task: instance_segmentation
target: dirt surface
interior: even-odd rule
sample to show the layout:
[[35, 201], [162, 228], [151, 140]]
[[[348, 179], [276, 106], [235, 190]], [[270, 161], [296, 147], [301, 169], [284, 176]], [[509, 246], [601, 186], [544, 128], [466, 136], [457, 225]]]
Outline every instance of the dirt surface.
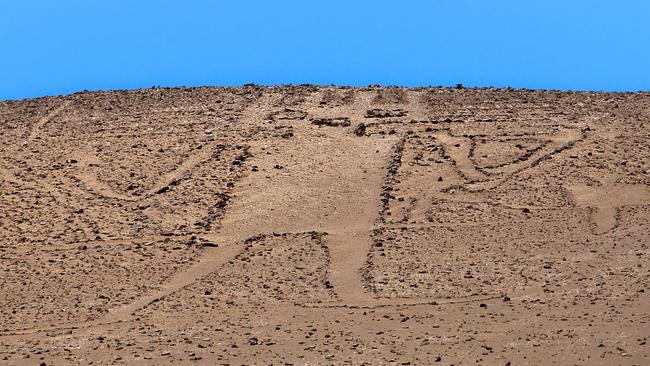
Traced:
[[101, 92], [0, 103], [0, 365], [86, 364], [325, 365], [470, 365], [650, 365], [650, 96], [646, 93], [581, 93], [508, 89], [366, 88], [296, 86], [260, 87], [250, 85], [240, 88], [188, 88]]

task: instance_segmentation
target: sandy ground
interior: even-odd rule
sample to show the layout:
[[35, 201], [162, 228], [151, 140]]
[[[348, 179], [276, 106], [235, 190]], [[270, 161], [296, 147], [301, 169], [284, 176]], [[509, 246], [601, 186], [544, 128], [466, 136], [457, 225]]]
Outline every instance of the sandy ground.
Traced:
[[112, 364], [301, 365], [541, 365], [649, 365], [650, 357], [650, 96], [646, 93], [583, 93], [502, 89], [287, 87], [247, 87], [239, 88], [191, 88], [101, 92], [0, 103], [0, 365]]

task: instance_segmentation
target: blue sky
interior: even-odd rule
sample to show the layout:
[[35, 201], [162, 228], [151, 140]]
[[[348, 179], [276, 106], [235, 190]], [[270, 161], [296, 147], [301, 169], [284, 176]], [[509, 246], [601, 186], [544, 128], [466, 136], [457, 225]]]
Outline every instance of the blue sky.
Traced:
[[290, 1], [108, 0], [100, 1], [62, 0], [56, 1], [0, 0], [0, 100], [63, 94], [82, 90], [123, 89], [159, 86], [176, 86], [309, 83], [317, 84], [364, 85], [372, 84], [413, 86], [430, 85], [504, 86], [553, 89], [633, 91], [650, 89], [650, 0], [573, 1], [478, 1], [459, 0], [399, 1]]

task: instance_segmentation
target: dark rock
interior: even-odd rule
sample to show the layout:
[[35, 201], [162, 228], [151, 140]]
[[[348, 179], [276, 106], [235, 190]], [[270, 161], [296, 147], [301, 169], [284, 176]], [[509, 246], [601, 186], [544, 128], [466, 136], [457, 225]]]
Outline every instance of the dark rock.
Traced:
[[219, 245], [210, 241], [204, 240], [203, 242], [202, 240], [202, 245], [205, 247], [219, 247]]
[[362, 136], [365, 135], [366, 130], [366, 126], [364, 123], [360, 123], [355, 129], [354, 133], [358, 136]]
[[407, 115], [407, 111], [400, 109], [387, 110], [381, 109], [370, 109], [372, 110], [367, 110], [365, 114], [365, 118], [386, 118], [403, 117]]
[[350, 119], [347, 117], [338, 117], [334, 118], [318, 118], [312, 119], [312, 124], [316, 125], [320, 127], [322, 126], [339, 127], [346, 127], [350, 126]]
[[171, 189], [170, 188], [167, 184], [167, 186], [165, 186], [161, 188], [156, 191], [156, 194], [159, 194], [167, 192]]

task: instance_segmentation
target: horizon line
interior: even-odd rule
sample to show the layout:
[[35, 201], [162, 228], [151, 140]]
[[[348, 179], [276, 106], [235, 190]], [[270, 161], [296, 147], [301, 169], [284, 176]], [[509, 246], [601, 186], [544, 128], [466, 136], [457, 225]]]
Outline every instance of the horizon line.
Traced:
[[382, 84], [376, 83], [365, 85], [333, 84], [296, 83], [274, 84], [260, 84], [252, 82], [233, 85], [207, 85], [176, 85], [172, 86], [154, 85], [149, 87], [92, 89], [84, 89], [62, 94], [43, 95], [31, 97], [10, 99], [0, 99], [0, 103], [65, 97], [82, 94], [92, 94], [135, 91], [162, 89], [168, 90], [183, 89], [222, 88], [234, 88], [257, 87], [269, 88], [280, 87], [311, 87], [328, 88], [326, 87], [365, 89], [380, 88], [427, 89], [475, 90], [495, 90], [514, 91], [547, 92], [566, 93], [571, 94], [575, 93], [622, 94], [637, 94], [650, 93], [650, 86], [648, 89], [615, 91], [602, 89], [598, 90], [592, 89], [557, 89], [535, 88], [504, 86], [489, 86], [483, 85], [479, 86], [467, 85], [460, 83], [452, 85], [410, 85]]

